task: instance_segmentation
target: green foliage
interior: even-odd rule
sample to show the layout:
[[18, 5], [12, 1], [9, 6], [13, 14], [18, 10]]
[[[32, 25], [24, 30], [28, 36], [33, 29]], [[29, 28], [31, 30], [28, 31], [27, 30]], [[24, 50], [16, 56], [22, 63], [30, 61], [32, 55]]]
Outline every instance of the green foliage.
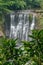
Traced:
[[26, 4], [23, 0], [0, 0], [0, 10], [1, 12], [5, 11], [3, 12], [8, 11], [9, 13], [10, 9], [13, 10], [17, 9], [15, 10], [20, 9], [25, 9], [23, 8], [27, 5]]
[[35, 65], [42, 65], [43, 61], [43, 30], [34, 30], [31, 36], [30, 34], [29, 37], [33, 39], [29, 42], [27, 41], [23, 41], [25, 50], [27, 50], [28, 54], [29, 54], [31, 59], [37, 64]]
[[1, 12], [5, 11], [9, 11], [8, 10], [7, 6], [10, 6], [9, 2], [10, 4], [10, 2], [4, 0], [0, 0], [0, 10]]
[[27, 62], [29, 62], [29, 65], [43, 65], [43, 30], [33, 30], [32, 33], [33, 34], [28, 36], [33, 39], [30, 41], [22, 41], [23, 45], [24, 46], [18, 47], [17, 46], [17, 39], [13, 40], [15, 39], [12, 39], [0, 38], [0, 65], [26, 65]]
[[17, 10], [24, 9], [26, 5], [26, 3], [22, 0], [16, 0], [14, 5], [10, 6], [9, 8], [13, 10]]
[[16, 46], [17, 42], [17, 39], [13, 40], [15, 39], [12, 39], [0, 38], [0, 65], [22, 65], [23, 63], [23, 65], [29, 60], [28, 55], [24, 53], [25, 51], [21, 48], [23, 47], [19, 48]]
[[40, 0], [23, 0], [26, 2], [27, 6], [27, 8], [31, 9], [32, 8], [37, 8], [35, 9], [39, 8], [38, 9], [42, 6], [39, 5], [41, 4], [40, 1], [43, 2]]
[[0, 10], [1, 12], [5, 11], [3, 12], [7, 11], [10, 12], [10, 10], [18, 10], [25, 9], [36, 8], [40, 9], [41, 7], [43, 10], [43, 1], [41, 0], [0, 0]]

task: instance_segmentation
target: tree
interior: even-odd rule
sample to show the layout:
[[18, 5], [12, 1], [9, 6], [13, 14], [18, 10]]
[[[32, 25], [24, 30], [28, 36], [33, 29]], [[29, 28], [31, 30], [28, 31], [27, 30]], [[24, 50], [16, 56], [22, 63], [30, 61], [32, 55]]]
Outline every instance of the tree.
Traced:
[[26, 8], [29, 9], [31, 8], [32, 0], [24, 0], [26, 3]]
[[40, 9], [40, 0], [32, 0], [32, 8]]
[[15, 4], [14, 3], [14, 1], [8, 0], [10, 1], [6, 0], [7, 1], [3, 0], [0, 0], [0, 10], [1, 12], [8, 11], [9, 11], [8, 6]]
[[5, 11], [9, 11], [11, 8], [11, 10], [24, 9], [24, 8], [26, 5], [26, 3], [22, 0], [8, 0], [10, 1], [6, 0], [0, 0], [0, 10], [1, 12]]

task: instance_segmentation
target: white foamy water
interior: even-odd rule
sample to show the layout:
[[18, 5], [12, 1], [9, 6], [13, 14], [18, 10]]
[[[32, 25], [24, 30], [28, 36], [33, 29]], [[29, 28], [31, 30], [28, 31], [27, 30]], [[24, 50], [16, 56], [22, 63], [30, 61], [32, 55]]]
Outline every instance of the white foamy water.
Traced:
[[[35, 25], [35, 15], [33, 15], [33, 19], [31, 25], [29, 27], [30, 22], [29, 21], [29, 14], [19, 14], [18, 16], [18, 20], [19, 21], [15, 20], [15, 15], [10, 14], [12, 15], [10, 15], [11, 20], [10, 31], [10, 38], [17, 38], [21, 40], [27, 40], [25, 41], [29, 40], [28, 35], [28, 34], [32, 34], [31, 33], [30, 31], [34, 29]], [[17, 25], [14, 24], [17, 22]]]

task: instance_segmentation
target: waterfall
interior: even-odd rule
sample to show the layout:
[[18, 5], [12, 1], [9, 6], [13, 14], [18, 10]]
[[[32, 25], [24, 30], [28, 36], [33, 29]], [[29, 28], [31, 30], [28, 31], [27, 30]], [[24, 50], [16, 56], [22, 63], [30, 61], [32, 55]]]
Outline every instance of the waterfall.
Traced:
[[33, 30], [35, 27], [35, 15], [33, 15], [33, 19], [30, 27], [30, 30]]
[[16, 33], [15, 29], [14, 22], [15, 15], [11, 15], [10, 17], [11, 17], [10, 29], [10, 38], [13, 38], [14, 36], [15, 31]]
[[[29, 36], [30, 35], [32, 35], [32, 30], [36, 29], [35, 28], [35, 14], [33, 14], [33, 17], [32, 22], [30, 26]], [[33, 39], [29, 37], [29, 41], [31, 41]]]
[[[25, 41], [29, 40], [28, 35], [28, 34], [32, 34], [31, 31], [32, 30], [34, 29], [35, 25], [35, 15], [33, 13], [33, 19], [31, 25], [29, 27], [30, 22], [29, 21], [29, 14], [17, 14], [18, 16], [18, 22], [16, 19], [17, 16], [15, 14], [11, 14], [10, 16], [11, 20], [11, 21], [10, 25], [11, 23], [10, 28], [10, 38], [15, 38], [13, 39], [18, 38], [20, 40], [27, 40]], [[17, 23], [15, 26], [16, 21]], [[16, 16], [16, 17], [15, 18], [15, 16]]]
[[22, 40], [26, 40], [27, 42], [28, 38], [29, 28], [29, 15], [24, 15], [24, 21], [23, 32], [23, 36]]

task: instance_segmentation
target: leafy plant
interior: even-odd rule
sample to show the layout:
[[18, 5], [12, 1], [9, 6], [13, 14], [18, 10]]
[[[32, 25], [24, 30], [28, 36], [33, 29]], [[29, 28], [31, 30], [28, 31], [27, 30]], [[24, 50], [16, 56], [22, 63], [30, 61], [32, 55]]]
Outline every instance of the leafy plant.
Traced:
[[43, 30], [33, 30], [33, 31], [32, 35], [29, 35], [30, 39], [31, 38], [33, 39], [29, 42], [30, 41], [23, 41], [24, 46], [25, 50], [29, 53], [27, 54], [30, 55], [30, 59], [32, 59], [36, 64], [37, 65], [42, 65], [43, 61]]
[[23, 63], [23, 65], [29, 60], [28, 56], [29, 57], [23, 49], [23, 47], [18, 47], [16, 46], [17, 42], [17, 39], [13, 40], [15, 39], [12, 39], [0, 38], [0, 45], [1, 43], [0, 48], [0, 65], [22, 65]]

